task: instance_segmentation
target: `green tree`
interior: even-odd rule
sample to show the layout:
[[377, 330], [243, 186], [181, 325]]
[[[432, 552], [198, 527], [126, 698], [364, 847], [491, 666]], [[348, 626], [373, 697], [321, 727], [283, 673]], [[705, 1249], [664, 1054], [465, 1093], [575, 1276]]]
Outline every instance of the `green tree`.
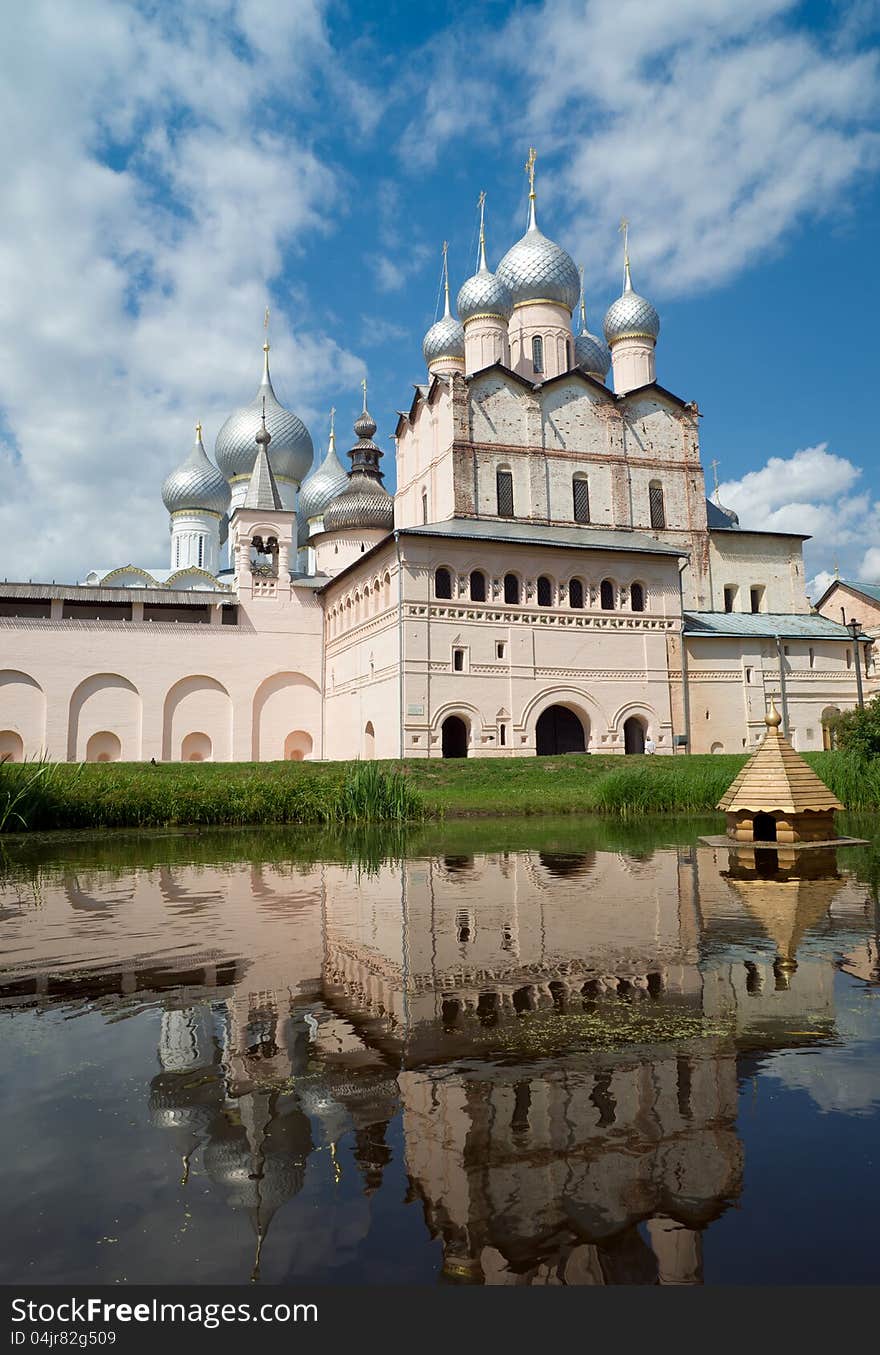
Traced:
[[834, 722], [838, 748], [850, 751], [860, 757], [868, 759], [880, 757], [880, 696], [876, 696], [861, 709], [857, 708], [844, 713]]

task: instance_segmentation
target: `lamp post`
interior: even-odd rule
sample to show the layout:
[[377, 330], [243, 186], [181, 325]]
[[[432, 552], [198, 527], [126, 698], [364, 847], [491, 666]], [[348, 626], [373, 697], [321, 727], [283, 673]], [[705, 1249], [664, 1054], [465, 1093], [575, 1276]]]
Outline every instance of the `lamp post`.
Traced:
[[860, 709], [864, 708], [863, 690], [861, 668], [861, 658], [858, 638], [861, 631], [861, 624], [855, 618], [851, 618], [846, 627], [853, 637], [858, 697], [858, 704]]

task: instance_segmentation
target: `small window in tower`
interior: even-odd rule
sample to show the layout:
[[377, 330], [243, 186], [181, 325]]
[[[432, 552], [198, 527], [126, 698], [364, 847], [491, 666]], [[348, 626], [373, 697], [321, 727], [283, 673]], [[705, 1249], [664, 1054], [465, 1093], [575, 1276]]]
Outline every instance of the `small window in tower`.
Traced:
[[543, 374], [544, 370], [543, 337], [539, 336], [534, 336], [532, 340], [532, 357], [534, 374], [538, 375]]
[[473, 571], [470, 576], [470, 597], [473, 602], [485, 602], [487, 593], [486, 586], [486, 576], [480, 571]]
[[464, 672], [464, 650], [460, 648], [455, 648], [453, 651], [453, 670], [457, 672]]
[[652, 529], [659, 530], [665, 529], [666, 525], [663, 489], [661, 484], [656, 481], [652, 481], [649, 486], [649, 499], [650, 525]]
[[614, 588], [613, 583], [609, 580], [602, 580], [600, 587], [600, 605], [603, 610], [614, 610]]
[[551, 580], [546, 576], [540, 576], [537, 581], [537, 602], [539, 606], [546, 607], [552, 606], [552, 587]]
[[566, 366], [569, 371], [572, 366], [572, 355], [571, 340], [566, 338]]
[[511, 470], [499, 469], [496, 474], [497, 512], [499, 517], [514, 517], [513, 477]]
[[569, 583], [569, 602], [572, 609], [583, 609], [584, 605], [584, 591], [582, 582], [578, 579], [572, 579]]
[[763, 586], [752, 586], [750, 589], [750, 607], [753, 614], [761, 613], [764, 590]]
[[503, 723], [499, 725], [499, 742], [500, 746], [506, 746], [506, 727]]
[[810, 669], [814, 669], [815, 656], [815, 652], [813, 647], [809, 647], [809, 665]]
[[444, 568], [440, 568], [435, 571], [435, 597], [439, 599], [451, 599], [452, 595], [452, 579], [450, 571]]
[[516, 575], [512, 574], [506, 574], [504, 580], [504, 599], [506, 604], [513, 605], [518, 605], [520, 600], [520, 588], [519, 581]]
[[746, 667], [744, 671], [745, 671], [745, 680], [746, 684], [751, 684], [752, 680], [752, 673], [753, 671], [751, 667]]
[[645, 594], [643, 586], [637, 582], [632, 584], [630, 592], [631, 602], [631, 610], [635, 612], [643, 612], [645, 609]]
[[734, 611], [737, 592], [737, 586], [724, 586], [724, 609], [725, 613], [731, 613]]
[[573, 498], [574, 518], [576, 522], [586, 524], [590, 522], [589, 486], [586, 476], [576, 475], [573, 479]]
[[500, 642], [496, 642], [496, 659], [502, 660], [505, 658], [506, 648], [505, 642]]
[[424, 490], [422, 493], [422, 510], [423, 524], [428, 524], [428, 498], [427, 494]]

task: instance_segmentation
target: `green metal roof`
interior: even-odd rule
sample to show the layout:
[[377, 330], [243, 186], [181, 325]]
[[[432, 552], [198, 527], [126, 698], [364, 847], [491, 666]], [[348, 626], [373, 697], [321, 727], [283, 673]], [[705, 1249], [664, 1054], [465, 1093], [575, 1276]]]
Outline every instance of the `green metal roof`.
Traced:
[[422, 536], [451, 539], [491, 541], [590, 550], [600, 550], [646, 553], [685, 558], [689, 552], [626, 528], [573, 527], [499, 519], [458, 519], [399, 529], [399, 536]]
[[816, 614], [797, 614], [693, 612], [684, 614], [684, 634], [688, 636], [725, 636], [766, 638], [805, 639], [814, 638], [818, 639], [853, 640], [850, 632], [840, 623]]
[[873, 584], [841, 579], [836, 581], [842, 585], [865, 596], [876, 602], [880, 602], [880, 584]]

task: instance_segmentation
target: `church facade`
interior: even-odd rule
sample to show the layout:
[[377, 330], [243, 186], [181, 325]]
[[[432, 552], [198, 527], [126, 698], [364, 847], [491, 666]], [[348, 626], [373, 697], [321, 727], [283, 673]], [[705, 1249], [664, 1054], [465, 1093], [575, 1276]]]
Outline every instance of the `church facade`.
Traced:
[[263, 378], [254, 400], [230, 416], [217, 435], [212, 463], [198, 428], [193, 449], [162, 486], [172, 545], [169, 568], [103, 567], [76, 585], [0, 584], [0, 756], [87, 760], [256, 760], [539, 755], [570, 752], [637, 753], [740, 752], [759, 742], [768, 698], [777, 699], [791, 741], [800, 751], [823, 747], [823, 714], [857, 704], [857, 667], [867, 696], [880, 689], [870, 639], [811, 609], [804, 587], [803, 536], [753, 531], [706, 495], [696, 406], [657, 382], [658, 311], [634, 290], [626, 247], [623, 290], [605, 317], [603, 338], [589, 332], [578, 271], [567, 253], [538, 229], [532, 156], [528, 229], [491, 272], [481, 217], [478, 271], [461, 286], [453, 315], [446, 272], [445, 312], [424, 338], [427, 374], [396, 426], [397, 489], [393, 499], [384, 487], [376, 427], [364, 397], [346, 472], [338, 456], [333, 425], [325, 454], [316, 456], [306, 425], [274, 395], [266, 344]]

